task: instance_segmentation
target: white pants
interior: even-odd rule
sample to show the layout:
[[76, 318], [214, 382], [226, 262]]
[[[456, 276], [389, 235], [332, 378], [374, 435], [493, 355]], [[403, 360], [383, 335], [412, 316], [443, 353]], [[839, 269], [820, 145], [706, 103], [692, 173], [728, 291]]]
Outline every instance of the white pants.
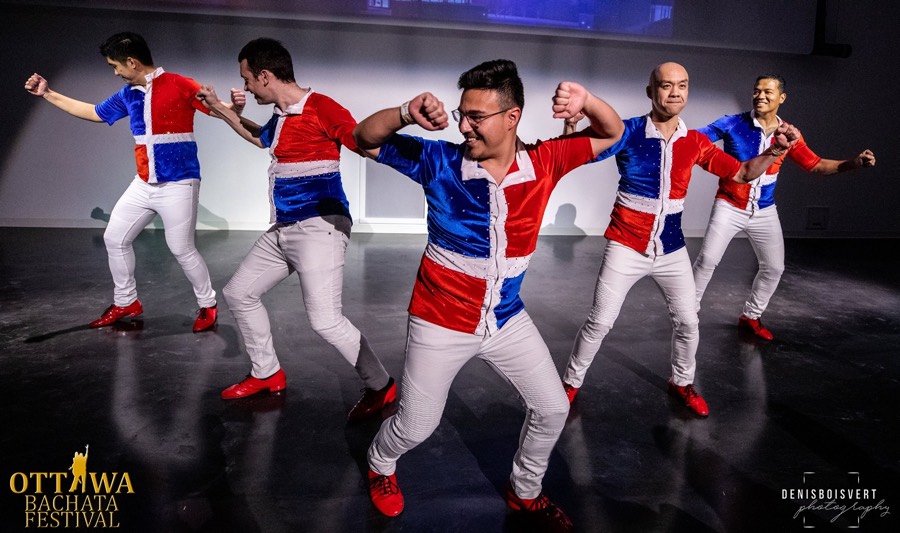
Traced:
[[111, 212], [104, 239], [108, 254], [109, 267], [114, 281], [114, 303], [118, 306], [126, 306], [137, 300], [133, 241], [157, 213], [163, 221], [166, 243], [192, 285], [199, 307], [211, 307], [216, 305], [215, 292], [212, 287], [207, 266], [196, 248], [194, 240], [200, 184], [198, 179], [151, 184], [135, 178], [120, 198]]
[[548, 349], [531, 319], [525, 311], [521, 311], [492, 336], [480, 336], [447, 329], [414, 316], [410, 316], [405, 364], [398, 412], [383, 423], [368, 452], [370, 469], [383, 475], [393, 475], [399, 457], [428, 438], [439, 424], [451, 384], [463, 365], [473, 357], [479, 357], [513, 385], [526, 407], [526, 418], [520, 434], [519, 447], [515, 455], [510, 480], [518, 497], [535, 499], [541, 491], [541, 483], [547, 468], [551, 452], [557, 441], [565, 423], [569, 408], [567, 399]]
[[782, 230], [777, 211], [774, 205], [751, 214], [746, 211], [738, 209], [723, 200], [716, 199], [700, 252], [693, 266], [694, 277], [696, 286], [696, 301], [698, 306], [716, 267], [722, 258], [728, 245], [737, 232], [745, 231], [756, 254], [759, 265], [759, 270], [753, 282], [749, 298], [744, 305], [743, 314], [752, 319], [758, 319], [766, 309], [783, 273], [785, 253]]
[[293, 224], [273, 226], [257, 240], [224, 289], [223, 293], [237, 323], [252, 364], [251, 376], [263, 379], [269, 377], [281, 368], [274, 349], [269, 318], [261, 296], [293, 273], [297, 271], [308, 319], [314, 331], [337, 349], [346, 360], [355, 367], [367, 388], [380, 389], [388, 383], [389, 377], [362, 334], [342, 313], [342, 291], [344, 256], [349, 240], [351, 221], [344, 216], [333, 215], [325, 217], [314, 217]]
[[693, 383], [696, 363], [695, 358], [699, 342], [698, 318], [695, 300], [695, 290], [689, 257], [686, 248], [655, 258], [646, 256], [613, 240], [606, 244], [604, 256], [595, 290], [593, 306], [585, 322], [579, 331], [562, 380], [576, 388], [582, 386], [585, 375], [604, 338], [612, 328], [628, 293], [635, 283], [646, 276], [651, 276], [661, 290], [666, 301], [673, 326], [671, 357], [674, 384], [681, 386]]

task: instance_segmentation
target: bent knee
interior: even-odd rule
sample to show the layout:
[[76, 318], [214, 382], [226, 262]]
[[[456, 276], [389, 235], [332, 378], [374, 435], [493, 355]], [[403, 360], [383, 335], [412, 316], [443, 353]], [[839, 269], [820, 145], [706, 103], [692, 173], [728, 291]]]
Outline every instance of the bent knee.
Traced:
[[222, 293], [230, 309], [239, 309], [246, 305], [247, 302], [254, 300], [258, 300], [260, 298], [252, 298], [246, 289], [246, 287], [236, 284], [232, 280], [223, 288]]
[[712, 271], [719, 265], [720, 259], [713, 258], [708, 256], [704, 254], [700, 254], [695, 261], [693, 266], [693, 270]]
[[773, 279], [780, 279], [783, 274], [785, 270], [785, 266], [783, 262], [779, 263], [766, 263], [760, 265], [760, 273], [768, 278]]
[[686, 331], [699, 330], [699, 320], [697, 312], [694, 312], [689, 314], [684, 314], [680, 316], [676, 316], [672, 318], [673, 326], [677, 329]]
[[168, 243], [169, 250], [179, 263], [183, 264], [194, 260], [199, 257], [199, 253], [196, 247], [193, 243], [184, 243], [176, 244]]
[[590, 342], [598, 343], [602, 341], [612, 328], [612, 324], [604, 324], [589, 318], [583, 325], [581, 329], [581, 333], [583, 337]]
[[564, 394], [561, 398], [565, 401], [539, 407], [532, 410], [535, 426], [545, 433], [552, 434], [561, 432], [564, 426], [570, 410], [570, 404]]
[[103, 235], [103, 239], [106, 247], [109, 250], [116, 250], [124, 248], [132, 242], [126, 239], [126, 236], [119, 232], [111, 232], [108, 226]]
[[312, 330], [321, 337], [326, 340], [336, 339], [342, 337], [345, 333], [346, 328], [343, 326], [349, 321], [342, 315], [332, 316], [324, 315], [314, 314], [308, 314], [309, 322]]

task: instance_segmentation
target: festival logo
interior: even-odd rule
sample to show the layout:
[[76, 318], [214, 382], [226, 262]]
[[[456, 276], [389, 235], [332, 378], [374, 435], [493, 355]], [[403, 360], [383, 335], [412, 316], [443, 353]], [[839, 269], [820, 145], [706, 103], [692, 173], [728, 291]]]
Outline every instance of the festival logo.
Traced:
[[100, 472], [88, 470], [89, 445], [85, 445], [84, 453], [75, 451], [71, 466], [64, 472], [17, 472], [12, 474], [8, 484], [12, 493], [22, 497], [24, 528], [121, 528], [118, 515], [122, 498], [135, 492], [130, 476], [127, 472]]

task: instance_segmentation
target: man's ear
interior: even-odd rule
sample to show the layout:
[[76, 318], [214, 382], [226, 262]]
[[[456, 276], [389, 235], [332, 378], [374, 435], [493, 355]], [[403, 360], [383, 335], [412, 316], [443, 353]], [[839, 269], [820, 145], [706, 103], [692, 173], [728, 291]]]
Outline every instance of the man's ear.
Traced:
[[508, 119], [510, 127], [514, 127], [520, 122], [522, 110], [518, 107], [515, 107], [508, 111]]

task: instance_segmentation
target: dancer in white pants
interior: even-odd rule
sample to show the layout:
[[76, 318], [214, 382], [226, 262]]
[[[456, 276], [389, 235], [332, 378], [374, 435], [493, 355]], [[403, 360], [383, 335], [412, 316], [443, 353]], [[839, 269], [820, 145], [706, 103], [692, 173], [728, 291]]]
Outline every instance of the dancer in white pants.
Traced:
[[[826, 175], [875, 165], [875, 155], [869, 150], [864, 150], [852, 159], [842, 160], [823, 159], [815, 155], [802, 138], [786, 154], [780, 157], [756, 180], [749, 184], [739, 184], [726, 180], [720, 182], [701, 250], [693, 266], [698, 307], [716, 267], [722, 258], [732, 238], [741, 230], [747, 235], [758, 259], [759, 269], [738, 322], [739, 328], [766, 340], [771, 340], [775, 337], [760, 319], [776, 289], [784, 270], [784, 242], [774, 197], [774, 192], [781, 166], [787, 156], [806, 171]], [[744, 113], [724, 116], [698, 131], [708, 136], [711, 141], [723, 140], [724, 150], [737, 159], [743, 161], [762, 153], [771, 145], [775, 130], [782, 122], [776, 113], [786, 97], [784, 78], [773, 73], [756, 78], [752, 101], [754, 110]]]
[[[356, 149], [352, 134], [356, 123], [349, 112], [332, 99], [296, 84], [290, 53], [276, 39], [260, 38], [249, 42], [237, 55], [245, 87], [260, 104], [275, 104], [275, 113], [263, 127], [239, 116], [219, 101], [212, 87], [205, 87], [196, 95], [241, 136], [256, 146], [269, 149], [272, 159], [269, 169], [271, 214], [274, 225], [259, 238], [223, 291], [239, 328], [251, 361], [251, 372], [247, 378], [223, 390], [222, 399], [236, 399], [266, 391], [277, 392], [286, 388], [286, 377], [275, 353], [268, 314], [261, 300], [261, 296], [296, 271], [299, 277], [308, 319], [314, 331], [333, 346], [355, 368], [365, 387], [364, 395], [348, 414], [349, 421], [354, 422], [378, 413], [396, 398], [396, 387], [362, 334], [342, 313], [342, 290], [344, 258], [352, 224], [339, 170], [341, 145]], [[244, 93], [234, 90], [231, 98], [240, 108], [245, 100]]]
[[673, 328], [671, 355], [672, 374], [668, 381], [668, 391], [701, 417], [709, 415], [708, 405], [694, 387], [695, 358], [699, 341], [699, 329], [691, 267], [681, 227], [683, 208], [694, 164], [723, 179], [742, 183], [753, 179], [787, 149], [799, 134], [786, 124], [777, 131], [778, 144], [762, 155], [745, 163], [740, 163], [720, 150], [701, 134], [688, 130], [679, 116], [687, 102], [689, 83], [687, 71], [678, 63], [663, 63], [651, 72], [647, 93], [652, 102], [651, 113], [626, 120], [624, 134], [618, 143], [598, 157], [597, 161], [615, 155], [620, 175], [617, 197], [605, 237], [609, 240], [599, 274], [591, 313], [579, 331], [563, 379], [569, 401], [573, 401], [602, 342], [611, 329], [629, 290], [642, 277], [650, 275], [661, 289], [668, 306]]
[[67, 97], [50, 89], [46, 79], [35, 72], [26, 82], [25, 89], [76, 117], [94, 122], [105, 122], [111, 125], [122, 118], [130, 117], [130, 125], [136, 144], [135, 153], [138, 172], [134, 180], [112, 210], [104, 237], [114, 284], [114, 301], [97, 320], [90, 323], [91, 327], [107, 326], [123, 318], [142, 314], [143, 308], [137, 295], [133, 241], [145, 226], [158, 214], [163, 222], [167, 244], [191, 283], [200, 309], [193, 326], [194, 333], [215, 327], [217, 316], [216, 300], [206, 264], [194, 245], [200, 177], [200, 172], [193, 132], [194, 111], [208, 113], [208, 109], [193, 97], [200, 85], [195, 81], [154, 66], [149, 47], [140, 35], [126, 32], [111, 36], [99, 48], [114, 72], [127, 83], [120, 91], [96, 106]]
[[443, 129], [449, 124], [441, 102], [427, 92], [400, 106], [381, 111], [362, 121], [354, 133], [360, 147], [379, 162], [390, 166], [422, 185], [428, 205], [428, 242], [411, 297], [407, 353], [398, 412], [384, 423], [369, 450], [369, 493], [375, 507], [384, 514], [392, 517], [403, 511], [404, 499], [397, 484], [395, 465], [403, 454], [428, 438], [440, 422], [450, 385], [465, 362], [479, 356], [513, 385], [527, 410], [506, 494], [507, 505], [562, 531], [572, 527], [564, 512], [541, 492], [541, 483], [553, 448], [564, 425], [569, 406], [548, 350], [524, 308], [518, 293], [536, 243], [542, 217], [551, 193], [562, 176], [613, 144], [621, 132], [622, 122], [613, 109], [577, 84], [564, 81], [557, 89], [554, 110], [562, 119], [583, 110], [593, 125], [585, 134], [525, 145], [516, 135], [524, 103], [523, 88], [514, 62], [496, 59], [477, 66], [460, 76], [458, 87], [463, 90], [459, 106], [452, 113], [466, 142], [457, 144], [395, 134], [404, 126], [415, 123], [429, 130]]

